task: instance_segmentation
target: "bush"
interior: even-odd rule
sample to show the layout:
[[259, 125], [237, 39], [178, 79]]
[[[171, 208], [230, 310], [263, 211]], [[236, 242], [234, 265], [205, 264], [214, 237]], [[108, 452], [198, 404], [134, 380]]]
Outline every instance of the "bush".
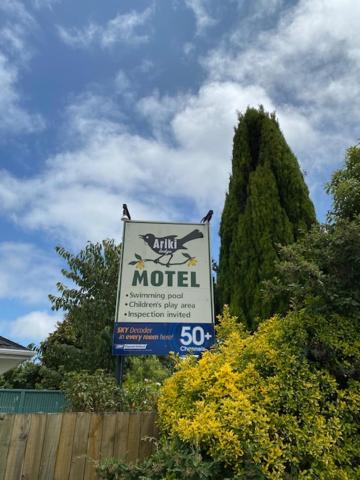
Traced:
[[169, 365], [164, 365], [157, 356], [151, 356], [143, 357], [130, 357], [126, 359], [127, 361], [125, 370], [125, 374], [122, 392], [123, 409], [126, 411], [155, 411], [161, 385], [165, 379], [170, 375], [171, 369], [170, 360], [167, 361]]
[[157, 444], [155, 453], [142, 463], [134, 464], [129, 464], [113, 459], [106, 460], [99, 465], [98, 472], [100, 478], [108, 480], [204, 480], [208, 479], [215, 480], [228, 480], [223, 475], [221, 466], [201, 453], [199, 449], [195, 446], [191, 446], [179, 441], [164, 441]]
[[103, 370], [99, 369], [92, 373], [87, 371], [73, 372], [67, 373], [61, 387], [65, 394], [73, 411], [96, 412], [126, 411], [130, 412], [155, 411], [161, 385], [160, 383], [146, 378], [142, 379], [136, 376], [133, 378], [130, 371], [121, 389], [114, 377]]
[[122, 402], [122, 398], [120, 389], [116, 382], [115, 378], [104, 371], [99, 369], [92, 373], [85, 371], [67, 373], [62, 384], [62, 389], [71, 405], [73, 411], [92, 412], [107, 412], [121, 410]]
[[[331, 318], [311, 316], [305, 311], [290, 313], [286, 318], [275, 317], [265, 322], [253, 336], [238, 328], [236, 317], [231, 317], [226, 308], [218, 329], [220, 345], [212, 351], [206, 352], [199, 361], [191, 357], [179, 362], [177, 372], [164, 383], [158, 406], [163, 432], [170, 438], [192, 446], [236, 477], [246, 479], [354, 479], [360, 476], [359, 458], [360, 444], [359, 428], [360, 412], [360, 383], [353, 379], [346, 384], [338, 384], [333, 374], [320, 362], [309, 360], [308, 345], [313, 343], [317, 324], [321, 324], [322, 330], [327, 333], [327, 344], [337, 349], [336, 353], [343, 362], [360, 359], [358, 334], [349, 339], [336, 332]], [[330, 332], [334, 332], [335, 341], [330, 341]]]
[[126, 381], [123, 386], [122, 393], [122, 407], [123, 411], [136, 412], [155, 411], [161, 384], [145, 378], [143, 381], [136, 382], [132, 381]]

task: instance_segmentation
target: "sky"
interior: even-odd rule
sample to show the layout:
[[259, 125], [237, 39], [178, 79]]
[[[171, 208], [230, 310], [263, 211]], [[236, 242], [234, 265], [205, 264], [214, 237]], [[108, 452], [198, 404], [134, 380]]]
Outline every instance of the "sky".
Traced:
[[210, 208], [215, 211], [212, 223], [213, 257], [218, 257], [218, 229], [231, 169], [232, 138], [239, 112], [262, 104], [267, 111], [275, 111], [285, 138], [299, 161], [320, 221], [324, 221], [332, 202], [323, 190], [334, 169], [341, 167], [347, 147], [359, 143], [360, 97], [360, 1], [353, 0], [107, 0], [0, 0], [0, 334], [25, 345], [42, 341], [62, 318], [61, 312], [51, 312], [47, 294], [56, 292], [56, 282], [61, 281], [61, 262], [53, 247], [59, 244], [76, 254], [90, 241], [96, 242], [106, 238], [122, 239], [121, 205], [126, 202], [134, 220], [198, 222]]

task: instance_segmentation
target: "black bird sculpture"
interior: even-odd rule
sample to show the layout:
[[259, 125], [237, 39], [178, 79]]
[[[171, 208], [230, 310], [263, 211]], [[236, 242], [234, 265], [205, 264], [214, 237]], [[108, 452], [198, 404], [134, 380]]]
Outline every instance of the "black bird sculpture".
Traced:
[[213, 214], [213, 210], [209, 210], [207, 214], [203, 217], [200, 223], [209, 223], [211, 219]]
[[170, 257], [167, 263], [168, 267], [174, 254], [179, 250], [185, 250], [188, 248], [184, 244], [188, 242], [196, 239], [203, 238], [203, 234], [197, 229], [193, 230], [193, 231], [181, 238], [176, 235], [170, 235], [162, 237], [157, 237], [150, 233], [143, 235], [139, 235], [152, 250], [156, 253], [160, 255], [154, 262], [158, 263], [163, 256], [169, 255]]
[[125, 220], [131, 220], [131, 217], [128, 209], [127, 204], [123, 204], [123, 214], [122, 218]]

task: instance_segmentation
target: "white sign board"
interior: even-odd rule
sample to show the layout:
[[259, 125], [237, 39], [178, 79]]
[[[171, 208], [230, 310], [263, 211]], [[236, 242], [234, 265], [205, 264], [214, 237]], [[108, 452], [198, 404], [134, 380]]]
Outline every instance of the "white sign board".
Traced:
[[188, 352], [201, 353], [214, 342], [213, 319], [213, 302], [209, 232], [209, 224], [181, 224], [126, 221], [124, 225], [124, 234], [114, 338], [114, 353], [119, 355], [142, 354], [163, 354], [173, 351], [184, 354]]

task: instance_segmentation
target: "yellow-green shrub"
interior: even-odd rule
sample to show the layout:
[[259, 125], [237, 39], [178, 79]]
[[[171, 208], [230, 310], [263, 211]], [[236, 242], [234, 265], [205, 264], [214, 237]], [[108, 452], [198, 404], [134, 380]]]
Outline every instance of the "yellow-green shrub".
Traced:
[[[218, 329], [219, 346], [212, 351], [206, 352], [199, 361], [191, 357], [179, 361], [176, 373], [165, 382], [158, 405], [161, 423], [164, 432], [169, 436], [199, 447], [216, 461], [221, 462], [239, 478], [250, 479], [349, 479], [360, 478], [359, 453], [360, 384], [355, 379], [340, 388], [330, 371], [317, 362], [309, 360], [307, 346], [314, 339], [309, 337], [311, 330], [310, 326], [319, 322], [324, 330], [324, 318], [310, 317], [305, 311], [289, 314], [285, 319], [275, 317], [263, 323], [253, 336], [244, 332], [226, 307]], [[340, 345], [338, 353], [348, 361], [352, 358], [359, 360], [359, 343], [356, 336], [352, 338], [352, 344], [344, 340], [342, 349], [338, 330], [334, 335], [334, 345]], [[329, 319], [329, 331], [333, 320]]]

